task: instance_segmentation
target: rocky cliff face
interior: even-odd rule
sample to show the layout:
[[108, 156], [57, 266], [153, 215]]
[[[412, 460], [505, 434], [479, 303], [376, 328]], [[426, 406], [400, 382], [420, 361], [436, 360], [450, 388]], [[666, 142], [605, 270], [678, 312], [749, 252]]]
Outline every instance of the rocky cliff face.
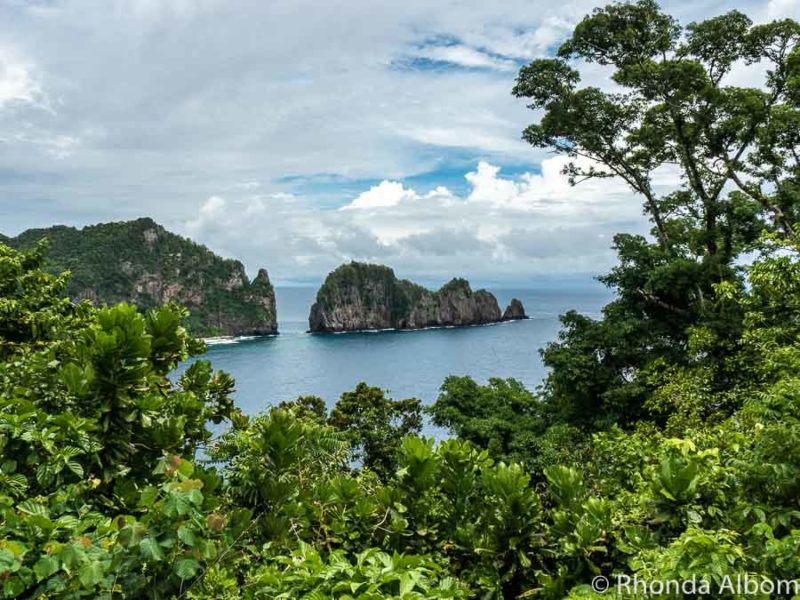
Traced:
[[396, 279], [391, 269], [381, 266], [352, 263], [340, 267], [328, 276], [317, 294], [317, 302], [312, 306], [309, 318], [310, 331], [323, 332], [354, 331], [358, 330], [391, 328], [394, 320], [393, 311], [397, 298]]
[[97, 304], [127, 301], [146, 308], [170, 302], [180, 303], [190, 309], [189, 328], [195, 335], [263, 335], [277, 332], [275, 295], [266, 270], [260, 270], [254, 280], [250, 281], [241, 262], [220, 257], [204, 247], [168, 231], [149, 218], [126, 222], [101, 224], [80, 229], [61, 226], [44, 229], [29, 230], [4, 242], [19, 248], [31, 247], [44, 237], [49, 241], [48, 267], [55, 272], [68, 270], [72, 273], [67, 290], [74, 299], [88, 299]]
[[425, 290], [417, 302], [412, 305], [409, 318], [394, 325], [398, 328], [407, 328], [411, 329], [438, 326], [459, 326], [481, 324], [496, 322], [500, 320], [501, 314], [496, 298], [490, 293], [485, 290], [472, 291], [468, 281], [461, 279], [454, 279], [436, 292]]
[[513, 298], [505, 310], [503, 314], [502, 320], [506, 321], [509, 320], [516, 320], [527, 319], [524, 308], [521, 301], [517, 298]]
[[382, 329], [415, 329], [438, 326], [463, 326], [499, 322], [502, 317], [496, 298], [486, 290], [473, 291], [466, 280], [454, 279], [437, 291], [431, 291], [406, 280], [398, 280], [390, 268], [354, 262], [340, 267], [328, 275], [317, 295], [317, 302], [312, 306], [309, 318], [309, 327], [312, 332], [335, 332]]

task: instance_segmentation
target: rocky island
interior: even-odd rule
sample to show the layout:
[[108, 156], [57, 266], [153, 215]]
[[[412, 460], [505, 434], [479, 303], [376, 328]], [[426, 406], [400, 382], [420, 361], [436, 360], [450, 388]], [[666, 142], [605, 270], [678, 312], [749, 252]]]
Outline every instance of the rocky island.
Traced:
[[521, 301], [517, 298], [513, 298], [504, 312], [502, 318], [504, 321], [513, 320], [528, 319]]
[[399, 330], [443, 326], [463, 326], [493, 323], [505, 320], [524, 319], [525, 315], [521, 302], [515, 298], [502, 314], [495, 296], [486, 290], [472, 290], [467, 280], [455, 278], [434, 292], [410, 281], [398, 279], [390, 267], [354, 262], [340, 266], [329, 274], [319, 290], [309, 316], [309, 328], [311, 332], [336, 332], [393, 329]]
[[97, 304], [111, 304], [123, 301], [135, 304], [144, 309], [174, 301], [183, 305], [190, 311], [187, 326], [194, 335], [205, 336], [265, 335], [277, 333], [275, 294], [266, 270], [261, 269], [253, 280], [248, 279], [242, 262], [220, 257], [204, 246], [170, 232], [148, 217], [131, 221], [99, 224], [80, 229], [64, 226], [27, 230], [15, 238], [3, 237], [0, 242], [19, 249], [29, 249], [43, 239], [48, 239], [47, 268], [54, 272], [71, 271], [67, 292], [74, 299], [88, 299]]

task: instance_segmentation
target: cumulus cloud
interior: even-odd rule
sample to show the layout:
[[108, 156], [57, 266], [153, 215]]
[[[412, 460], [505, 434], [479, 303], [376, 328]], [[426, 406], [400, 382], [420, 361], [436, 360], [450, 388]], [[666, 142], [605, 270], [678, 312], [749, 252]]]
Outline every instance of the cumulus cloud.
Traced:
[[768, 19], [800, 18], [800, 4], [795, 0], [770, 0], [766, 11]]
[[[351, 260], [382, 262], [405, 274], [443, 280], [458, 274], [485, 281], [507, 281], [557, 270], [561, 274], [603, 272], [614, 262], [610, 248], [613, 234], [619, 231], [644, 232], [649, 228], [641, 213], [640, 201], [622, 184], [611, 180], [572, 187], [561, 172], [567, 160], [559, 156], [544, 160], [541, 173], [528, 173], [506, 178], [498, 166], [482, 161], [464, 176], [469, 189], [460, 195], [441, 185], [425, 193], [392, 181], [384, 181], [359, 194], [341, 207], [323, 209], [306, 197], [286, 195], [255, 196], [226, 199], [214, 195], [205, 201], [194, 218], [185, 223], [184, 232], [216, 249], [243, 258], [251, 270], [266, 265], [278, 282], [304, 278], [319, 279], [338, 264]], [[665, 173], [658, 184], [665, 189], [677, 183], [673, 174]]]
[[379, 184], [362, 193], [355, 199], [351, 202], [343, 207], [342, 210], [383, 208], [397, 205], [404, 201], [408, 201], [417, 198], [415, 191], [405, 189], [401, 183], [385, 180]]
[[33, 69], [31, 65], [22, 59], [18, 55], [12, 48], [5, 46], [0, 46], [0, 111], [6, 105], [13, 103], [23, 103], [34, 104], [41, 101], [42, 93], [40, 85], [33, 73]]
[[[410, 0], [399, 2], [292, 0], [7, 0], [0, 3], [0, 221], [3, 234], [59, 222], [77, 225], [146, 215], [199, 239], [223, 254], [242, 258], [251, 269], [267, 265], [277, 279], [318, 278], [345, 259], [384, 261], [409, 276], [515, 279], [546, 272], [598, 272], [611, 265], [610, 238], [618, 230], [645, 230], [640, 204], [620, 181], [587, 182], [573, 189], [561, 173], [565, 163], [520, 141], [520, 132], [534, 117], [510, 92], [518, 64], [551, 53], [578, 21], [598, 4], [596, 0], [569, 0], [546, 6], [540, 1]], [[723, 9], [740, 8], [758, 20], [796, 15], [797, 3], [791, 0], [732, 0]], [[688, 23], [723, 11], [692, 0], [664, 0], [663, 7]], [[607, 69], [590, 64], [583, 83], [611, 88]], [[737, 69], [730, 80], [748, 82], [751, 75]], [[670, 186], [676, 174], [665, 171], [658, 185]], [[453, 184], [453, 170], [462, 166], [466, 179]]]

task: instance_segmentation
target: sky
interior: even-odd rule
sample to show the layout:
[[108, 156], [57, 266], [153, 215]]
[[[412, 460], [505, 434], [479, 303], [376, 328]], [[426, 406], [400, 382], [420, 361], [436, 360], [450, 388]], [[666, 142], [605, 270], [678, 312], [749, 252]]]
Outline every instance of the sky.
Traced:
[[[58, 223], [76, 226], [148, 216], [224, 255], [242, 260], [250, 272], [265, 266], [278, 284], [315, 283], [342, 261], [362, 260], [390, 265], [402, 276], [435, 283], [460, 275], [482, 283], [525, 285], [547, 278], [580, 278], [607, 271], [615, 260], [609, 245], [615, 232], [647, 232], [640, 201], [620, 183], [606, 180], [570, 187], [561, 173], [565, 160], [521, 142], [520, 131], [537, 117], [509, 93], [520, 66], [552, 53], [575, 25], [599, 0], [503, 0], [404, 0], [400, 2], [357, 0], [0, 0], [0, 232], [9, 235]], [[668, 0], [662, 6], [686, 23], [740, 8], [756, 21], [800, 16], [798, 0]], [[657, 183], [665, 190], [676, 184], [675, 173], [664, 172]], [[588, 70], [588, 82], [603, 86], [608, 73]]]

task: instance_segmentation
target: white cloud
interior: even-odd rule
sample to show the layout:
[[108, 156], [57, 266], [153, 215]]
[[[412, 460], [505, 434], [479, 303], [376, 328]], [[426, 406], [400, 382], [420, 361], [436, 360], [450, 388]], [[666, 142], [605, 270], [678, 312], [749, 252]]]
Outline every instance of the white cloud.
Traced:
[[170, 0], [166, 2], [162, 0], [117, 0], [113, 2], [113, 10], [122, 17], [134, 16], [141, 19], [156, 20], [182, 19], [190, 17], [199, 13], [211, 11], [222, 4], [221, 0]]
[[4, 105], [16, 102], [33, 104], [39, 102], [41, 98], [41, 87], [32, 72], [32, 66], [18, 56], [16, 52], [9, 47], [0, 46], [0, 110]]
[[385, 180], [379, 184], [362, 193], [355, 199], [351, 202], [343, 207], [342, 210], [383, 208], [397, 205], [404, 201], [410, 201], [418, 197], [414, 191], [405, 189], [401, 183]]
[[469, 196], [470, 200], [479, 202], [485, 201], [497, 204], [506, 204], [520, 196], [521, 185], [513, 181], [496, 177], [501, 169], [481, 160], [475, 172], [468, 173], [465, 177], [472, 186], [472, 191]]
[[218, 219], [225, 214], [227, 207], [227, 203], [224, 198], [217, 196], [212, 196], [203, 203], [200, 209], [199, 222]]
[[[511, 92], [517, 62], [549, 54], [598, 0], [511, 0], [501, 3], [478, 0], [405, 0], [401, 2], [290, 0], [0, 0], [0, 217], [3, 233], [60, 222], [81, 224], [149, 215], [173, 228], [179, 225], [220, 251], [272, 269], [279, 277], [318, 276], [345, 258], [375, 258], [414, 273], [446, 276], [459, 272], [508, 277], [549, 270], [604, 270], [611, 260], [604, 236], [641, 221], [640, 207], [622, 184], [602, 181], [570, 188], [559, 172], [564, 163], [520, 141], [521, 130], [535, 118]], [[781, 17], [796, 13], [797, 3], [790, 0], [738, 0], [713, 6], [694, 0], [663, 0], [663, 7], [687, 22], [737, 7], [752, 15]], [[465, 193], [407, 183], [413, 177], [478, 160]], [[607, 69], [589, 66], [585, 84], [610, 86]], [[509, 178], [492, 165], [530, 165], [530, 174]], [[403, 60], [412, 57], [440, 61], [435, 67]], [[353, 182], [380, 181], [372, 190]], [[200, 211], [197, 200], [215, 197]]]
[[436, 201], [441, 204], [447, 204], [455, 198], [452, 192], [444, 186], [438, 186], [424, 195], [418, 193], [412, 189], [405, 188], [401, 182], [385, 180], [379, 184], [360, 194], [353, 201], [342, 206], [340, 210], [368, 210], [383, 209], [413, 202]]
[[795, 0], [770, 0], [766, 12], [769, 19], [782, 19], [789, 18], [800, 19], [800, 4]]
[[[610, 239], [618, 231], [646, 232], [640, 201], [620, 183], [608, 180], [571, 187], [561, 172], [566, 159], [556, 157], [545, 160], [540, 174], [526, 173], [514, 178], [504, 177], [498, 167], [482, 160], [466, 177], [470, 191], [460, 196], [442, 185], [423, 193], [394, 181], [384, 181], [364, 192], [340, 209], [323, 209], [307, 198], [287, 195], [252, 196], [227, 199], [212, 195], [200, 208], [196, 217], [185, 224], [184, 232], [219, 251], [242, 258], [252, 270], [265, 265], [278, 282], [308, 277], [319, 279], [338, 264], [354, 259], [387, 263], [401, 273], [443, 279], [460, 274], [479, 280], [512, 280], [555, 270], [562, 274], [605, 271], [613, 262]], [[662, 190], [677, 184], [673, 175], [665, 174], [658, 184]]]
[[448, 45], [444, 46], [430, 46], [423, 48], [417, 56], [469, 68], [488, 68], [503, 71], [515, 71], [518, 67], [514, 61], [506, 58], [491, 55], [482, 51], [462, 45]]
[[486, 122], [485, 127], [470, 127], [469, 123], [453, 123], [449, 128], [437, 126], [425, 127], [399, 127], [396, 133], [423, 144], [448, 148], [465, 148], [480, 149], [486, 152], [493, 152], [503, 155], [521, 157], [530, 155], [531, 148], [519, 140], [518, 135], [510, 136], [506, 132], [510, 127], [504, 127], [498, 123], [491, 125]]

